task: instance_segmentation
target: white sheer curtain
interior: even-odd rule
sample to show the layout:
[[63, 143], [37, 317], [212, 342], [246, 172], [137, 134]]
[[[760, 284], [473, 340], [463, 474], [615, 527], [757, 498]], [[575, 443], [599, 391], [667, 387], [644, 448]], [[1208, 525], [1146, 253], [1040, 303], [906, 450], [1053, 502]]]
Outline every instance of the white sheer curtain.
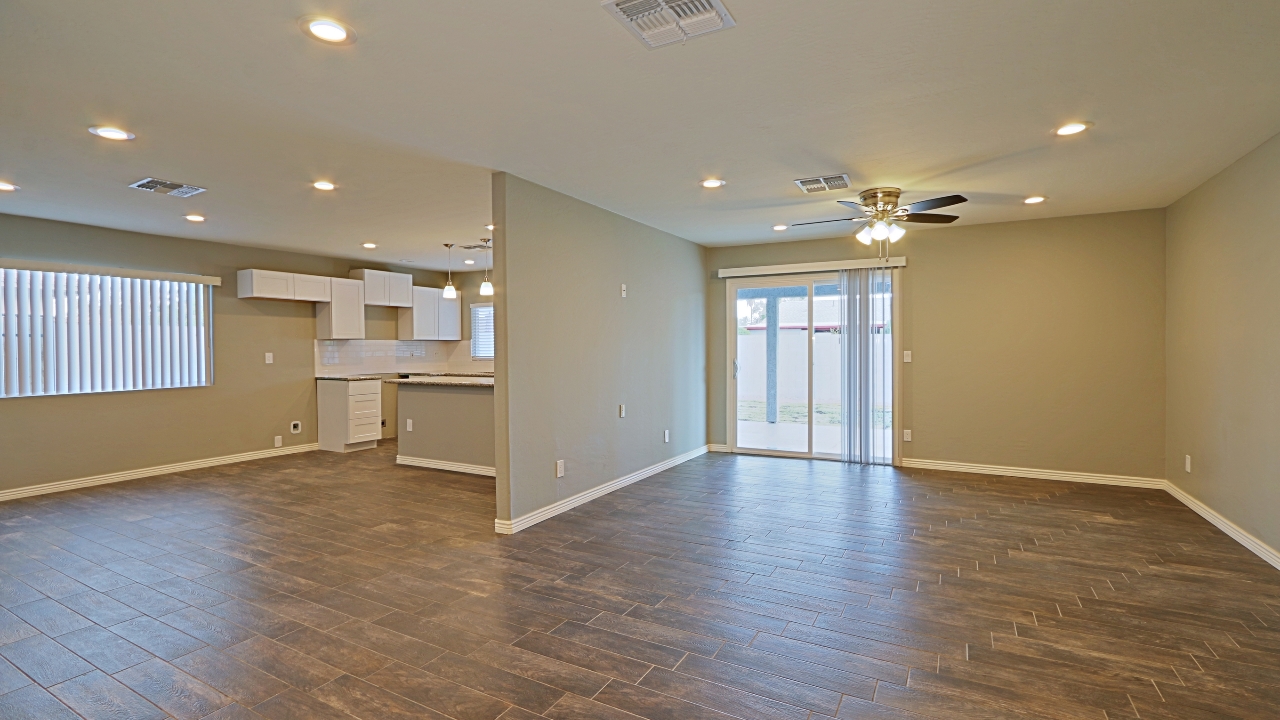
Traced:
[[210, 286], [196, 283], [59, 272], [0, 269], [0, 398], [200, 386], [212, 384], [212, 319]]
[[841, 456], [845, 462], [888, 465], [893, 463], [893, 335], [893, 272], [886, 267], [840, 271], [842, 419], [841, 432]]

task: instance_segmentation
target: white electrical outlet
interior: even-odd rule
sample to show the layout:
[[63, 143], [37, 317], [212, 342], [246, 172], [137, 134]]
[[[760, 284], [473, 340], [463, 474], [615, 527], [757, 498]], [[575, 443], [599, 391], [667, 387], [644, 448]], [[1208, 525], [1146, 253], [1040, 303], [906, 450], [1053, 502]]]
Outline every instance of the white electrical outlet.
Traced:
[[565, 473], [565, 460], [556, 460], [556, 477], [559, 478], [564, 477]]
[[670, 431], [668, 430], [664, 430], [664, 442], [669, 443], [670, 441]]
[[912, 441], [912, 431], [908, 429], [903, 431], [903, 440], [907, 442]]
[[626, 408], [625, 404], [621, 404], [623, 405], [619, 405], [619, 418], [626, 418]]
[[291, 434], [300, 434], [302, 431], [302, 425], [301, 421], [292, 421], [290, 425], [290, 430]]
[[907, 350], [903, 352], [903, 363], [912, 363], [912, 351]]
[[274, 447], [281, 448], [283, 444], [283, 440], [282, 436], [274, 436]]
[[273, 353], [265, 353], [265, 364], [273, 364], [274, 360]]
[[626, 284], [622, 284], [621, 287], [621, 297], [626, 299], [627, 295], [627, 288]]
[[413, 432], [413, 419], [406, 419], [406, 432]]
[[1185, 455], [1185, 472], [1188, 473], [1192, 472], [1191, 465], [1192, 460], [1190, 455]]

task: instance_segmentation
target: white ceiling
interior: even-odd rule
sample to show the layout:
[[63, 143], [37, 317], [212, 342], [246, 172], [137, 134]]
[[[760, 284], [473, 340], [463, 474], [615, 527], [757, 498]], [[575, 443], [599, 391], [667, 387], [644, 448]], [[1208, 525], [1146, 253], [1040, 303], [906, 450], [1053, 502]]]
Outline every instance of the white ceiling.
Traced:
[[[0, 8], [0, 179], [22, 185], [21, 193], [0, 193], [0, 211], [155, 233], [443, 267], [443, 242], [471, 243], [488, 233], [490, 169], [504, 170], [708, 246], [835, 235], [839, 225], [775, 233], [771, 225], [847, 216], [833, 201], [855, 193], [803, 196], [792, 179], [847, 171], [858, 188], [897, 184], [908, 202], [959, 191], [972, 201], [955, 209], [965, 224], [1165, 206], [1280, 130], [1280, 4], [1270, 0], [1076, 0], [1055, 3], [1006, 0], [864, 2], [859, 0], [724, 0], [739, 26], [678, 45], [648, 51], [593, 0], [385, 0], [375, 3], [340, 0], [113, 0], [5, 0]], [[296, 19], [310, 13], [336, 16], [356, 28], [358, 43], [334, 48], [302, 36]], [[148, 175], [208, 187], [210, 192], [184, 200], [131, 191], [125, 185]], [[85, 132], [93, 124], [117, 124], [139, 135], [132, 143], [110, 143]], [[1072, 119], [1097, 123], [1081, 137], [1056, 138], [1051, 130]], [[314, 179], [334, 179], [341, 189], [324, 195], [309, 187]], [[712, 192], [697, 186], [707, 176], [724, 176], [729, 186]], [[199, 227], [180, 219], [189, 210], [208, 215]], [[1032, 193], [1051, 198], [1039, 207], [1020, 203]]]

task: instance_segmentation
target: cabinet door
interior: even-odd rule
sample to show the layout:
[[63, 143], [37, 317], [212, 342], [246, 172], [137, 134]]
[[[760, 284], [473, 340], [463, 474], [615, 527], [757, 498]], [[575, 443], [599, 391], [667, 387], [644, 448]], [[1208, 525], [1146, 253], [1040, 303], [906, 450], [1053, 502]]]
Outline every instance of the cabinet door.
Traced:
[[453, 299], [440, 298], [439, 303], [438, 340], [461, 340], [461, 317], [462, 297], [460, 293]]
[[290, 273], [250, 269], [238, 271], [237, 278], [237, 294], [239, 298], [260, 298], [294, 300], [294, 275]]
[[435, 340], [439, 338], [439, 307], [441, 290], [436, 288], [422, 288], [414, 287], [414, 306], [413, 310], [414, 340]]
[[293, 278], [294, 290], [294, 299], [301, 301], [327, 302], [331, 301], [331, 286], [329, 277], [312, 276], [295, 274]]
[[384, 306], [388, 305], [389, 295], [389, 272], [367, 269], [359, 269], [350, 271], [350, 277], [365, 282], [365, 304], [369, 305]]
[[413, 288], [413, 279], [411, 275], [402, 273], [387, 273], [388, 281], [388, 305], [395, 307], [411, 307], [413, 302], [412, 292]]
[[365, 283], [359, 280], [331, 278], [331, 302], [317, 304], [317, 338], [322, 339], [363, 339], [365, 335], [364, 298]]

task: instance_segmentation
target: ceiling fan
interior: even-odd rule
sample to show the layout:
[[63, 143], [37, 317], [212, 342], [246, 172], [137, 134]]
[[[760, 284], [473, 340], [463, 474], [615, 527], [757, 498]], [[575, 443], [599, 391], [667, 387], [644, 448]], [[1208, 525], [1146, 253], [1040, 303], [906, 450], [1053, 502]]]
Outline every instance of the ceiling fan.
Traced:
[[863, 213], [863, 217], [796, 223], [791, 227], [826, 223], [853, 221], [862, 225], [854, 236], [865, 245], [870, 245], [875, 240], [896, 242], [907, 232], [896, 223], [905, 222], [944, 224], [954, 222], [959, 216], [944, 214], [930, 214], [925, 211], [966, 203], [968, 199], [960, 195], [950, 195], [899, 206], [900, 189], [893, 187], [881, 187], [861, 191], [858, 202], [838, 201], [842, 205]]

